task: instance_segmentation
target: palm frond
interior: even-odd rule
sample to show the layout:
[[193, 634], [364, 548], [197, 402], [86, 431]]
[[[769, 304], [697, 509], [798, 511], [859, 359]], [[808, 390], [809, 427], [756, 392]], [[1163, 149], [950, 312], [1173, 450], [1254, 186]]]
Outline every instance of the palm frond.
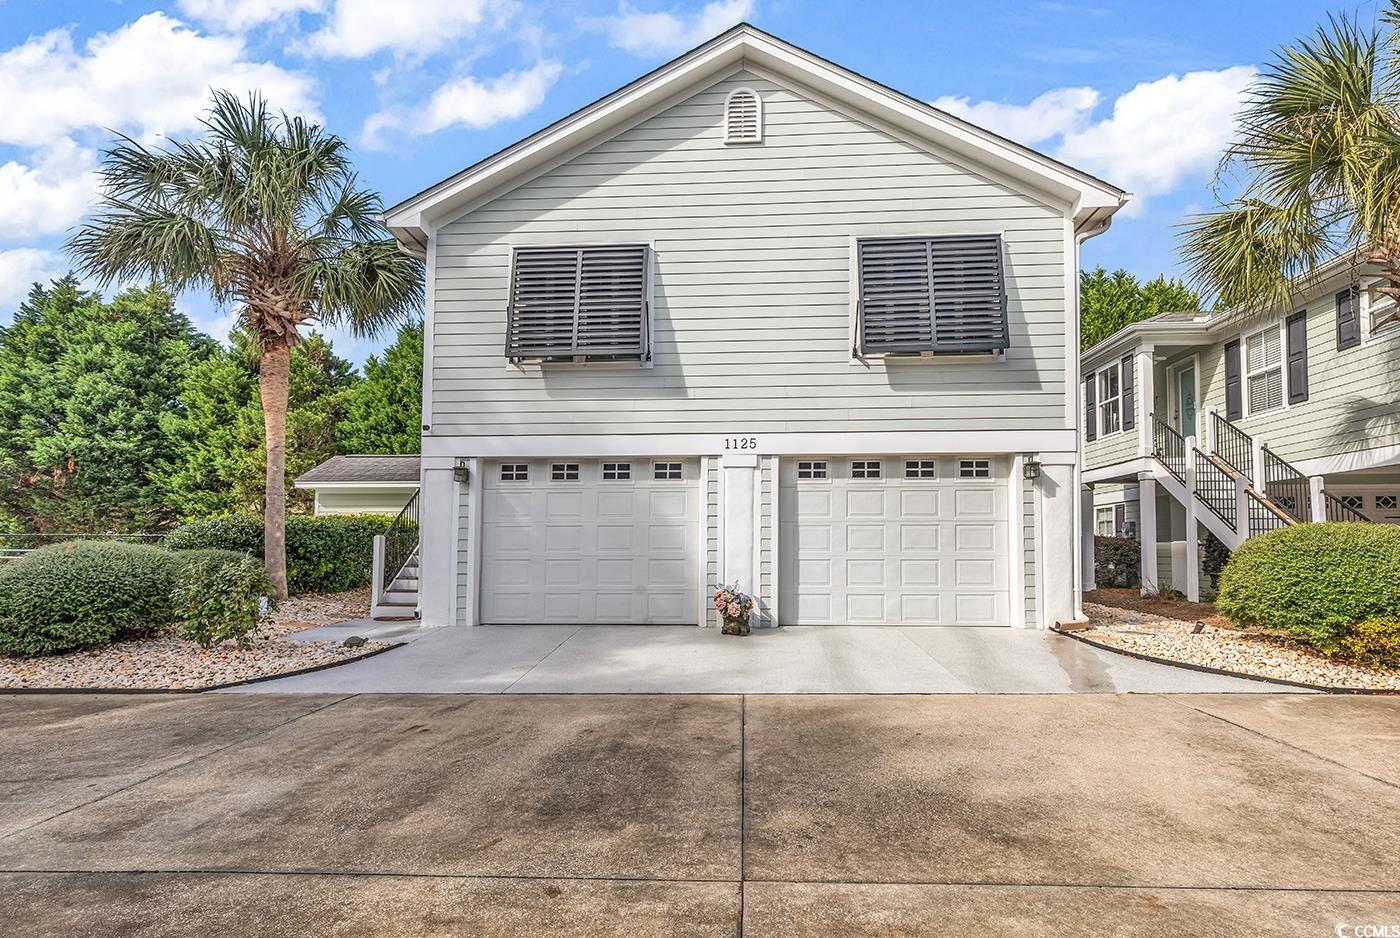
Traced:
[[1333, 253], [1336, 245], [1329, 235], [1327, 223], [1306, 202], [1282, 206], [1255, 199], [1240, 199], [1221, 210], [1192, 218], [1181, 233], [1181, 252], [1187, 264], [1189, 284], [1200, 293], [1217, 298], [1226, 307], [1287, 300], [1296, 282]]
[[323, 323], [346, 326], [356, 336], [372, 335], [382, 329], [420, 315], [423, 298], [423, 272], [421, 262], [403, 253], [391, 238], [352, 245], [331, 256], [309, 262], [300, 270], [305, 286], [318, 288], [317, 318]]

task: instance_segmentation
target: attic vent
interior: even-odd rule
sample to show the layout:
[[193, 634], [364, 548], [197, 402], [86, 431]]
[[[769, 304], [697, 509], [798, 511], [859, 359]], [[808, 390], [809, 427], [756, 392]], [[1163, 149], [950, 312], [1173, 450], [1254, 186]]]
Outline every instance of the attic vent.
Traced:
[[757, 93], [751, 89], [740, 88], [733, 91], [727, 96], [725, 104], [725, 143], [762, 143], [762, 102]]

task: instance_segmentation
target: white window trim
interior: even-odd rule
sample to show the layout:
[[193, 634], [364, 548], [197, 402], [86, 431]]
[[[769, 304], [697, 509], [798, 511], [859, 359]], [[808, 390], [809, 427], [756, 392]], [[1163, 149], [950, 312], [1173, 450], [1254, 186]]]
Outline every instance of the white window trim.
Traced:
[[1361, 334], [1361, 346], [1367, 346], [1391, 341], [1400, 336], [1400, 319], [1387, 324], [1378, 334], [1372, 331], [1371, 323], [1373, 306], [1378, 305], [1371, 288], [1380, 281], [1378, 277], [1360, 283], [1358, 303]]
[[[1272, 415], [1287, 411], [1291, 406], [1289, 402], [1290, 392], [1287, 362], [1288, 356], [1287, 344], [1286, 317], [1280, 317], [1276, 323], [1240, 333], [1238, 338], [1240, 355], [1241, 393], [1243, 420]], [[1280, 371], [1281, 387], [1281, 405], [1264, 411], [1253, 412], [1250, 407], [1249, 380], [1252, 375], [1262, 375], [1273, 369], [1267, 368], [1251, 373], [1248, 367], [1248, 339], [1266, 332], [1273, 328], [1279, 335], [1279, 359], [1277, 367]]]
[[[748, 86], [741, 86], [730, 91], [724, 101], [724, 141], [726, 145], [735, 145], [739, 146], [761, 144], [764, 140], [765, 131], [764, 122], [764, 106], [763, 99], [756, 89]], [[732, 100], [735, 96], [744, 93], [752, 95], [756, 102], [756, 115], [757, 137], [745, 137], [734, 138], [730, 126], [730, 108]]]
[[[1115, 523], [1116, 512], [1114, 506], [1100, 506], [1095, 508], [1095, 534], [1098, 536], [1113, 536], [1116, 530]], [[1109, 530], [1109, 534], [1103, 534], [1100, 530], [1105, 517], [1106, 512]]]
[[[1122, 398], [1124, 389], [1121, 359], [1110, 363], [1094, 371], [1092, 379], [1095, 383], [1095, 403], [1096, 441], [1117, 437], [1127, 432], [1124, 427], [1124, 412]], [[1114, 397], [1104, 399], [1101, 395], [1100, 376], [1110, 371], [1118, 371], [1118, 394]], [[1105, 432], [1103, 415], [1105, 403], [1117, 400], [1119, 412], [1118, 426], [1116, 430]]]

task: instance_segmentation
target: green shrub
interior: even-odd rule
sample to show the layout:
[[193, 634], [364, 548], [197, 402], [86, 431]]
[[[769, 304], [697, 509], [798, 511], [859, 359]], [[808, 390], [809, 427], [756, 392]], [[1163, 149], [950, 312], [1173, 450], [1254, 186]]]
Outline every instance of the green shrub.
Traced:
[[1097, 535], [1095, 539], [1095, 584], [1100, 587], [1134, 587], [1140, 584], [1141, 564], [1140, 566], [1141, 550], [1138, 540], [1132, 537], [1116, 537]]
[[263, 613], [263, 598], [271, 594], [272, 586], [265, 573], [262, 562], [250, 555], [214, 549], [188, 551], [181, 555], [180, 575], [172, 593], [171, 601], [179, 636], [208, 648], [232, 639], [242, 645], [256, 628]]
[[73, 541], [38, 549], [0, 568], [0, 652], [13, 655], [51, 655], [142, 635], [173, 620], [170, 598], [179, 567], [173, 553], [155, 546], [119, 542]]
[[1370, 667], [1385, 669], [1400, 669], [1400, 617], [1386, 617], [1366, 620], [1353, 626], [1348, 632], [1323, 648], [1330, 654], [1335, 654]]
[[1369, 619], [1400, 616], [1400, 526], [1354, 522], [1295, 525], [1249, 539], [1231, 555], [1220, 577], [1219, 611], [1241, 625], [1286, 630], [1324, 648], [1344, 636], [1352, 626]]
[[[368, 585], [370, 581], [374, 536], [385, 532], [392, 519], [382, 515], [359, 516], [292, 516], [287, 519], [286, 534], [288, 584], [291, 594], [341, 591]], [[260, 517], [249, 515], [228, 515], [194, 521], [177, 527], [166, 539], [166, 546], [177, 551], [214, 548], [237, 551], [261, 558], [263, 550], [263, 523]]]

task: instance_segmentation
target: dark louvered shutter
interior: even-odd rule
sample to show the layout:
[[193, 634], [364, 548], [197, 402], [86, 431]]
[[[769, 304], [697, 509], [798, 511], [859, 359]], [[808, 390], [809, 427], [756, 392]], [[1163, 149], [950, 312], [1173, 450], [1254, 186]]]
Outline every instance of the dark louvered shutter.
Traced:
[[1085, 440], [1091, 442], [1095, 440], [1097, 436], [1095, 375], [1091, 373], [1084, 383], [1085, 429]]
[[1336, 346], [1338, 350], [1348, 349], [1359, 345], [1361, 341], [1358, 298], [1356, 290], [1346, 290], [1336, 294], [1336, 329], [1337, 333]]
[[1231, 421], [1241, 419], [1243, 412], [1243, 399], [1242, 394], [1240, 341], [1236, 339], [1226, 343], [1224, 347], [1226, 416]]
[[1121, 360], [1121, 396], [1122, 428], [1126, 430], [1135, 428], [1135, 386], [1134, 355], [1126, 355]]
[[1306, 311], [1300, 311], [1288, 317], [1286, 321], [1286, 349], [1288, 392], [1289, 403], [1299, 403], [1308, 399], [1308, 376], [1306, 322]]
[[958, 353], [985, 352], [1008, 348], [1009, 339], [999, 234], [945, 237], [872, 239], [859, 241], [860, 317], [860, 350], [868, 355], [931, 352]]
[[1126, 505], [1121, 503], [1114, 505], [1114, 536], [1122, 537], [1126, 526]]
[[861, 350], [867, 354], [931, 351], [933, 339], [927, 242], [917, 239], [900, 240], [883, 239], [859, 242], [860, 310]]
[[647, 348], [647, 310], [648, 249], [644, 244], [590, 247], [520, 247], [514, 252], [508, 320], [506, 356], [515, 359], [591, 357], [610, 358], [645, 356]]

